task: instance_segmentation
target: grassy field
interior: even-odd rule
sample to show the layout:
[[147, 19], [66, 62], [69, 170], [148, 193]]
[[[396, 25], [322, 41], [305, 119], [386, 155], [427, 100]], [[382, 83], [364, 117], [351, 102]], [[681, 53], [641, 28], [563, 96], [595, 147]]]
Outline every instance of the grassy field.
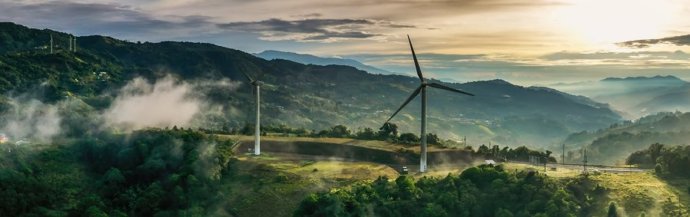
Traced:
[[[244, 174], [261, 174], [256, 168], [266, 167], [277, 174], [265, 176], [274, 178], [262, 178], [259, 182], [269, 183], [269, 185], [260, 185], [237, 182], [228, 188], [240, 189], [237, 203], [241, 205], [237, 212], [240, 216], [289, 216], [303, 198], [310, 193], [348, 186], [354, 183], [371, 181], [380, 176], [387, 176], [391, 179], [398, 178], [400, 168], [383, 164], [325, 157], [294, 154], [262, 153], [261, 157], [242, 153], [238, 159], [242, 164], [255, 165], [255, 169], [245, 169]], [[673, 180], [665, 180], [656, 176], [651, 172], [625, 173], [609, 173], [593, 172], [588, 175], [590, 181], [606, 190], [605, 198], [597, 198], [594, 208], [597, 216], [605, 216], [609, 201], [618, 204], [619, 212], [626, 216], [639, 216], [643, 211], [649, 216], [666, 216], [674, 210], [681, 216], [685, 216], [690, 205], [690, 196], [687, 191], [690, 181], [685, 179]], [[382, 141], [363, 141], [351, 139], [335, 138], [273, 137], [261, 137], [265, 141], [296, 142], [316, 142], [358, 146], [396, 152], [399, 148], [412, 149], [414, 147], [392, 144]], [[508, 170], [534, 170], [566, 182], [582, 175], [580, 169], [559, 168], [555, 171], [548, 167], [545, 172], [544, 167], [519, 164], [508, 163], [503, 166]], [[430, 166], [430, 171], [424, 174], [416, 173], [418, 169], [413, 165], [408, 167], [410, 174], [416, 178], [427, 176], [445, 177], [449, 174], [457, 174], [470, 167], [483, 162], [453, 164], [438, 166]], [[254, 202], [271, 200], [277, 205], [271, 206], [269, 213], [264, 206], [257, 206]], [[233, 137], [242, 141], [251, 141], [254, 137], [247, 136]]]
[[237, 174], [233, 181], [225, 183], [223, 188], [232, 194], [234, 198], [228, 201], [228, 206], [235, 207], [234, 214], [238, 216], [292, 216], [292, 212], [308, 194], [348, 186], [354, 183], [370, 181], [384, 175], [393, 178], [398, 178], [398, 173], [392, 168], [385, 165], [365, 162], [319, 161], [294, 159], [294, 155], [288, 158], [275, 154], [265, 153], [260, 156], [244, 155], [238, 156], [238, 160], [233, 167], [234, 174]]
[[[625, 216], [638, 216], [644, 211], [647, 216], [670, 216], [663, 211], [667, 211], [675, 210], [681, 216], [687, 216], [687, 208], [690, 207], [690, 196], [687, 191], [687, 187], [690, 181], [686, 179], [678, 179], [671, 181], [659, 178], [651, 171], [647, 172], [629, 173], [607, 173], [593, 172], [588, 175], [590, 180], [607, 190], [606, 198], [597, 205], [598, 215], [605, 216], [608, 203], [612, 201], [618, 205], [619, 213], [625, 213]], [[559, 168], [555, 171], [547, 169], [545, 173], [549, 176], [561, 179], [565, 181], [581, 175], [582, 171], [578, 169], [571, 169]], [[509, 163], [504, 165], [506, 169], [513, 170], [520, 170], [529, 169], [544, 172], [544, 168], [530, 165]]]
[[[315, 142], [339, 144], [344, 145], [348, 145], [391, 151], [399, 151], [400, 149], [409, 150], [419, 154], [420, 148], [418, 145], [411, 145], [391, 143], [386, 141], [374, 140], [360, 140], [348, 138], [330, 138], [324, 137], [320, 138], [304, 137], [294, 137], [272, 136], [262, 136], [260, 140], [265, 141], [295, 142]], [[254, 136], [232, 135], [217, 135], [222, 138], [231, 138], [236, 140], [245, 142], [250, 141], [254, 141]], [[430, 152], [448, 150], [450, 149], [442, 148], [435, 146], [429, 146], [427, 150]]]
[[[236, 208], [235, 213], [239, 216], [291, 216], [292, 212], [308, 194], [348, 186], [355, 183], [372, 181], [381, 176], [386, 176], [393, 181], [400, 175], [397, 168], [386, 165], [367, 162], [360, 162], [320, 159], [309, 156], [302, 158], [291, 154], [264, 153], [260, 156], [254, 156], [249, 154], [239, 155], [238, 160], [233, 168], [240, 178], [226, 184], [224, 188], [229, 189], [235, 198], [227, 203]], [[449, 173], [456, 174], [472, 165], [465, 165], [461, 166], [447, 166], [431, 168], [429, 172], [422, 174], [413, 172], [409, 173], [416, 178], [424, 176], [431, 176], [446, 177]], [[410, 168], [410, 171], [416, 171], [418, 168]], [[271, 207], [265, 206], [270, 201]]]

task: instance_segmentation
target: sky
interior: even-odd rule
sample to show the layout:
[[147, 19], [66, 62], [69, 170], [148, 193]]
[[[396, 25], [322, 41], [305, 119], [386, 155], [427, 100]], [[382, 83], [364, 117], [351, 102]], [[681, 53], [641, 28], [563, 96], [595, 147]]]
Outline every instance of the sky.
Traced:
[[0, 0], [0, 21], [10, 21], [36, 28], [48, 28], [80, 35], [107, 35], [131, 41], [185, 41], [208, 42], [253, 53], [269, 50], [278, 50], [332, 57], [350, 58], [400, 74], [414, 75], [406, 34], [411, 37], [426, 76], [448, 81], [463, 82], [475, 80], [502, 79], [522, 85], [544, 85], [595, 80], [610, 77], [673, 75], [690, 80], [690, 36], [681, 37], [690, 33], [690, 4], [688, 0], [400, 0], [353, 0], [349, 1], [297, 0], [284, 1], [266, 0], [71, 0], [55, 1], [33, 0]]

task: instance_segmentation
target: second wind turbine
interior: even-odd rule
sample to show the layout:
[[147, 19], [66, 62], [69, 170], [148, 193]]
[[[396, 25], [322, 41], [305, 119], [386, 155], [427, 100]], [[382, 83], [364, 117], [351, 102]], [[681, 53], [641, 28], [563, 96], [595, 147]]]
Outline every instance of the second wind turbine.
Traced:
[[408, 104], [412, 100], [421, 92], [422, 97], [421, 104], [421, 139], [420, 162], [420, 172], [426, 172], [427, 168], [427, 147], [426, 120], [427, 104], [426, 87], [432, 87], [450, 91], [471, 96], [475, 96], [473, 94], [439, 84], [440, 83], [430, 83], [425, 80], [421, 71], [421, 70], [410, 38], [408, 34], [408, 40], [413, 58], [417, 74], [421, 82], [418, 88], [415, 89], [412, 93], [396, 112], [383, 124], [385, 125]]
[[254, 78], [253, 78], [248, 74], [246, 72], [242, 71], [242, 72], [247, 78], [252, 86], [254, 86], [255, 90], [256, 102], [256, 111], [255, 132], [254, 154], [255, 155], [260, 155], [260, 86], [264, 83]]

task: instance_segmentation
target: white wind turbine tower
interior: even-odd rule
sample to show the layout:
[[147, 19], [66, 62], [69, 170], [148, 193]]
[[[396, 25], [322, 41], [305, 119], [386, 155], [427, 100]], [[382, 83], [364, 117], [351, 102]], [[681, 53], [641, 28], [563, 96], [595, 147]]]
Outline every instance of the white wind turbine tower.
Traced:
[[260, 155], [260, 87], [264, 83], [253, 78], [248, 74], [246, 72], [242, 71], [242, 72], [247, 78], [250, 82], [250, 84], [254, 86], [255, 87], [256, 99], [256, 112], [255, 131], [254, 155]]
[[421, 137], [420, 168], [420, 172], [425, 172], [427, 168], [427, 153], [426, 116], [427, 99], [426, 92], [426, 87], [432, 87], [472, 96], [474, 96], [473, 94], [466, 92], [442, 85], [438, 83], [429, 83], [425, 80], [423, 76], [413, 47], [409, 35], [408, 36], [408, 40], [414, 61], [417, 74], [421, 82], [418, 88], [416, 88], [403, 104], [400, 107], [386, 122], [387, 123], [397, 114], [412, 100], [421, 92], [422, 97], [421, 100]]

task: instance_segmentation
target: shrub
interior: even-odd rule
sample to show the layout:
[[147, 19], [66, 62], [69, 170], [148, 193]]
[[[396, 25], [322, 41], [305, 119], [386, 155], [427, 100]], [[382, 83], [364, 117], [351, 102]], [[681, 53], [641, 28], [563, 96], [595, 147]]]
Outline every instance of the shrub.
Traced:
[[662, 168], [660, 164], [656, 164], [655, 168], [653, 169], [655, 169], [655, 173], [659, 175], [662, 174], [663, 170], [662, 172]]
[[608, 212], [607, 216], [610, 217], [618, 217], [616, 204], [613, 202], [612, 201], [609, 205], [608, 210]]

